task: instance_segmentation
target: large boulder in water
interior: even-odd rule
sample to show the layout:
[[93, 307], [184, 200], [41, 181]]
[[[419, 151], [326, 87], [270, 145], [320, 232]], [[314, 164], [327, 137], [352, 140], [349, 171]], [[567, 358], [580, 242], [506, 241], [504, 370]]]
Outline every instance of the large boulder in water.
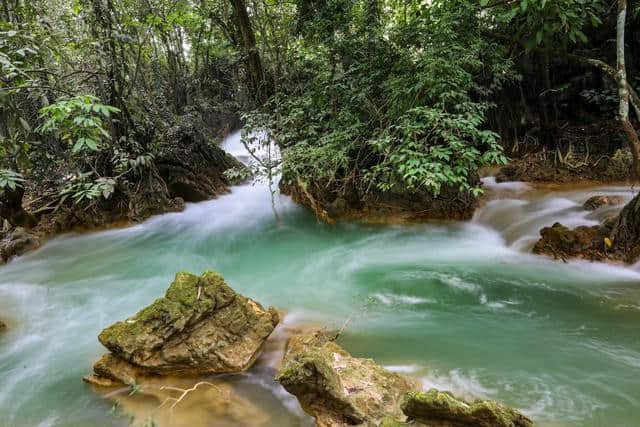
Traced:
[[[130, 318], [106, 328], [99, 336], [99, 340], [111, 353], [96, 363], [93, 370], [98, 378], [106, 378], [126, 383], [140, 374], [181, 375], [194, 375], [243, 371], [251, 367], [261, 352], [264, 342], [274, 329], [280, 319], [274, 308], [264, 309], [260, 304], [237, 293], [227, 285], [221, 275], [208, 271], [201, 276], [185, 273], [178, 273], [165, 295]], [[95, 378], [90, 378], [91, 382], [98, 383]]]
[[601, 226], [581, 226], [574, 229], [571, 229], [559, 223], [555, 223], [552, 227], [545, 227], [540, 232], [541, 237], [536, 243], [533, 248], [533, 253], [541, 255], [546, 255], [565, 260], [572, 258], [581, 258], [595, 260], [603, 258], [605, 249], [604, 237], [606, 237]]
[[480, 400], [476, 401], [471, 404], [457, 398], [448, 392], [442, 392], [432, 388], [427, 393], [421, 392], [412, 392], [405, 395], [401, 406], [404, 413], [409, 420], [433, 427], [439, 426], [446, 427], [451, 426], [460, 427], [464, 426], [489, 427], [528, 427], [533, 425], [532, 420], [514, 409], [506, 407], [494, 401]]
[[540, 231], [541, 237], [533, 248], [533, 252], [537, 254], [548, 255], [565, 260], [572, 258], [581, 258], [596, 261], [624, 262], [630, 264], [638, 261], [640, 257], [640, 194], [628, 202], [617, 216], [605, 220], [601, 225], [591, 226], [581, 226], [571, 229], [557, 222], [551, 227], [545, 227]]
[[527, 427], [533, 424], [531, 420], [517, 411], [492, 401], [477, 401], [471, 404], [455, 397], [451, 394], [433, 389], [426, 393], [419, 391], [419, 387], [414, 381], [389, 371], [376, 364], [373, 360], [353, 357], [333, 341], [334, 336], [321, 331], [312, 334], [294, 336], [289, 340], [282, 364], [277, 373], [276, 380], [289, 392], [297, 397], [303, 409], [316, 419], [316, 426], [337, 427], [357, 425], [369, 427], [398, 427], [411, 426], [450, 427], [477, 426], [482, 427]]
[[281, 368], [277, 371], [276, 380], [289, 392], [297, 397], [303, 409], [315, 418], [317, 426], [378, 425], [386, 417], [404, 419], [400, 406], [402, 396], [407, 392], [417, 387], [413, 382], [401, 376], [386, 370], [378, 365], [373, 360], [353, 357], [333, 341], [329, 335], [322, 331], [314, 334], [295, 336], [289, 340]]

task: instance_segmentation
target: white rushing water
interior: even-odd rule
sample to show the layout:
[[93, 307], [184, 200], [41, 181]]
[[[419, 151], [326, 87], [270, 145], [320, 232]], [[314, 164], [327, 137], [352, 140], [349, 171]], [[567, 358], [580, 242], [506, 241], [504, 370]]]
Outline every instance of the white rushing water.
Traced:
[[[338, 328], [349, 315], [357, 313], [341, 343], [354, 354], [372, 357], [396, 371], [421, 378], [423, 384], [452, 390], [470, 398], [487, 397], [501, 400], [532, 415], [542, 425], [598, 426], [607, 423], [631, 427], [640, 413], [640, 386], [634, 374], [640, 367], [640, 286], [640, 273], [630, 268], [576, 261], [566, 264], [527, 254], [542, 227], [558, 221], [571, 226], [593, 223], [620, 207], [587, 212], [580, 205], [594, 194], [633, 195], [628, 188], [607, 187], [549, 191], [536, 190], [522, 183], [497, 184], [490, 177], [484, 181], [495, 198], [484, 205], [471, 222], [435, 225], [379, 226], [346, 223], [333, 226], [318, 224], [312, 214], [283, 196], [275, 195], [281, 222], [274, 221], [269, 190], [264, 184], [236, 186], [231, 193], [207, 202], [188, 204], [184, 212], [161, 215], [132, 227], [82, 234], [72, 233], [52, 239], [39, 250], [15, 260], [0, 269], [0, 314], [8, 319], [9, 331], [0, 337], [0, 426], [42, 426], [127, 425], [127, 420], [110, 414], [111, 404], [80, 381], [103, 350], [96, 338], [101, 329], [130, 315], [162, 295], [177, 271], [219, 270], [237, 291], [287, 311], [287, 323], [300, 324], [315, 322]], [[309, 423], [293, 399], [272, 381], [273, 369], [269, 364], [233, 378], [234, 387], [270, 417], [265, 425], [296, 426]], [[224, 142], [225, 149], [241, 157], [243, 148], [236, 133]]]

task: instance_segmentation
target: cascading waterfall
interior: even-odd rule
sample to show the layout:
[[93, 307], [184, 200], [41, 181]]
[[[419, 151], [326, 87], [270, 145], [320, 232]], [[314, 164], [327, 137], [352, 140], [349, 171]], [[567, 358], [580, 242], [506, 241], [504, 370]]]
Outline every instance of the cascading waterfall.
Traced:
[[[630, 190], [620, 187], [586, 188], [562, 191], [537, 190], [520, 183], [498, 184], [489, 177], [484, 182], [495, 198], [483, 205], [472, 222], [435, 225], [385, 226], [344, 223], [333, 226], [318, 224], [311, 213], [276, 194], [280, 223], [273, 219], [270, 193], [265, 183], [233, 187], [232, 193], [211, 201], [188, 205], [184, 212], [162, 215], [131, 227], [91, 233], [63, 235], [0, 269], [0, 311], [11, 327], [0, 339], [0, 426], [63, 426], [99, 424], [127, 425], [124, 418], [108, 415], [112, 405], [80, 381], [103, 350], [96, 338], [102, 328], [141, 309], [163, 293], [177, 271], [219, 270], [237, 291], [285, 310], [287, 323], [319, 322], [334, 328], [356, 313], [341, 342], [353, 354], [371, 357], [397, 371], [421, 378], [425, 385], [448, 389], [466, 396], [495, 398], [524, 411], [542, 425], [581, 426], [634, 425], [640, 412], [640, 385], [635, 374], [640, 368], [640, 342], [636, 325], [640, 324], [640, 274], [630, 268], [576, 261], [566, 264], [527, 254], [541, 227], [560, 221], [568, 225], [592, 224], [612, 208], [586, 213], [580, 204], [593, 194], [616, 194], [631, 198]], [[236, 388], [272, 417], [267, 425], [295, 426], [309, 423], [294, 400], [272, 381], [272, 368], [261, 367], [231, 379]], [[224, 142], [225, 149], [238, 156], [245, 156], [236, 133]]]

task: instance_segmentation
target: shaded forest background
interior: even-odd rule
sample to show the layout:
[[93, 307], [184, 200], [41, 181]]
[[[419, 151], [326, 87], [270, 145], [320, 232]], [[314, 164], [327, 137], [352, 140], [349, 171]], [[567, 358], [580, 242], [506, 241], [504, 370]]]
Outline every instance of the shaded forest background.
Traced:
[[[335, 217], [373, 203], [409, 206], [430, 201], [429, 217], [468, 218], [481, 191], [479, 169], [512, 161], [500, 172], [499, 178], [560, 182], [632, 180], [636, 176], [640, 109], [636, 91], [640, 85], [640, 5], [623, 1], [542, 0], [448, 1], [417, 2], [405, 0], [198, 0], [2, 0], [0, 31], [0, 210], [6, 234], [17, 227], [41, 229], [43, 233], [143, 219], [154, 213], [180, 209], [184, 201], [203, 200], [225, 191], [228, 185], [252, 172], [270, 176], [282, 172], [281, 189], [314, 209], [320, 217]], [[249, 131], [245, 140], [249, 146], [269, 144], [280, 149], [281, 158], [264, 159], [250, 172], [224, 154], [216, 144], [229, 131], [242, 127]], [[623, 45], [621, 66], [620, 29]]]

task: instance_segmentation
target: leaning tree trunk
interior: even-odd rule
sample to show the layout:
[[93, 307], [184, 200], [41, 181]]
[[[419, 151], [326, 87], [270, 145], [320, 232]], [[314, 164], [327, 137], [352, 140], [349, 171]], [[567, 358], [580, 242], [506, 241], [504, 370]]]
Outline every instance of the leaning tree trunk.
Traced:
[[619, 99], [619, 105], [618, 116], [628, 140], [633, 159], [633, 175], [636, 180], [640, 179], [640, 140], [637, 133], [629, 119], [629, 112], [630, 92], [626, 74], [625, 55], [625, 29], [627, 9], [627, 0], [618, 0], [617, 31], [616, 39], [617, 65], [616, 70], [617, 76], [616, 80], [618, 85]]
[[640, 255], [640, 195], [637, 195], [625, 206], [617, 217], [611, 231], [610, 236], [614, 249], [622, 254], [627, 262], [634, 262]]
[[244, 51], [249, 86], [253, 93], [253, 97], [258, 104], [263, 104], [268, 96], [268, 88], [260, 56], [257, 47], [255, 37], [247, 10], [243, 0], [230, 0], [234, 13], [234, 17], [237, 28], [241, 38], [242, 47]]

